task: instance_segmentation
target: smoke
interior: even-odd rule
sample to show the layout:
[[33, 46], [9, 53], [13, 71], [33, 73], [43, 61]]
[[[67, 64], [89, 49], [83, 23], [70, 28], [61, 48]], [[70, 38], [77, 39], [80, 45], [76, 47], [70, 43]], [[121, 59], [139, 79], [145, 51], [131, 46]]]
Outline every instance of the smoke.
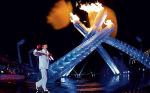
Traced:
[[72, 6], [70, 1], [67, 2], [63, 0], [61, 0], [57, 2], [54, 6], [49, 12], [47, 18], [47, 23], [51, 25], [55, 30], [59, 30], [64, 28], [68, 26], [70, 22], [70, 14], [72, 11]]

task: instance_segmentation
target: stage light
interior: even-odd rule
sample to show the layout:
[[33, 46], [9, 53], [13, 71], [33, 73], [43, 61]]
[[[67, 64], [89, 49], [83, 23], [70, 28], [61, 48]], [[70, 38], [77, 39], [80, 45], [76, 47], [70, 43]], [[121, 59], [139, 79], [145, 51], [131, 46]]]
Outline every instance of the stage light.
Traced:
[[1, 71], [2, 75], [4, 72], [5, 71]]

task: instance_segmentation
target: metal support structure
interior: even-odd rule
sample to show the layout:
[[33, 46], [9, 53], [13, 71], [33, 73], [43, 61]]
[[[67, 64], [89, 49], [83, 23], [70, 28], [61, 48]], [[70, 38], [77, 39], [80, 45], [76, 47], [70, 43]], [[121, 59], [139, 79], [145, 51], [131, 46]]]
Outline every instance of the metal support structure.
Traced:
[[28, 54], [30, 66], [33, 67], [32, 57], [33, 51], [35, 49], [30, 49], [32, 50], [29, 50]]
[[18, 43], [17, 41], [17, 49], [18, 61], [21, 65], [22, 62], [21, 53], [20, 47], [25, 43], [25, 39], [21, 39]]

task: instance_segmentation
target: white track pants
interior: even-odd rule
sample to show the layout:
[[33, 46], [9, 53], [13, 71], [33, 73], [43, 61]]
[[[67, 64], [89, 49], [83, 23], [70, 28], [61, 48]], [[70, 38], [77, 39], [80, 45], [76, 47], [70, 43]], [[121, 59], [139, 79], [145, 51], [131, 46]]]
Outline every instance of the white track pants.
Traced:
[[36, 87], [42, 87], [44, 91], [48, 89], [46, 88], [47, 78], [47, 70], [45, 69], [40, 69], [42, 78], [40, 78], [42, 79], [37, 82], [36, 83]]

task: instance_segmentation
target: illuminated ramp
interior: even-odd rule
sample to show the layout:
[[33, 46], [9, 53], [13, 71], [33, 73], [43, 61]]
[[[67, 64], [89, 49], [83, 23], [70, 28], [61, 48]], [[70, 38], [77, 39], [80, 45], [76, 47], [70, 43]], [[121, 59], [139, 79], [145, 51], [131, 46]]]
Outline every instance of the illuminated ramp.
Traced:
[[108, 27], [106, 27], [100, 32], [95, 32], [95, 35], [92, 36], [88, 38], [78, 46], [67, 54], [52, 64], [50, 66], [48, 70], [49, 79], [50, 81], [54, 81], [58, 79], [70, 70], [84, 59], [97, 48], [102, 41], [100, 40], [103, 39], [109, 35], [110, 35], [110, 34], [112, 31], [112, 29]]

